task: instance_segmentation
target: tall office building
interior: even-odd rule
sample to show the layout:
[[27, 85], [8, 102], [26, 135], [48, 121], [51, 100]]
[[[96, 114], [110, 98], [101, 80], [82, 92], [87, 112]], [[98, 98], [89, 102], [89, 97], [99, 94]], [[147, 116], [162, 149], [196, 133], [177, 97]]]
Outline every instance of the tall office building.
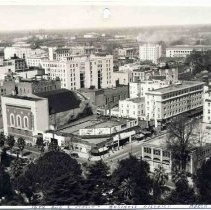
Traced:
[[146, 43], [139, 46], [139, 57], [141, 61], [151, 61], [156, 64], [157, 64], [158, 60], [162, 55], [162, 46], [159, 44]]

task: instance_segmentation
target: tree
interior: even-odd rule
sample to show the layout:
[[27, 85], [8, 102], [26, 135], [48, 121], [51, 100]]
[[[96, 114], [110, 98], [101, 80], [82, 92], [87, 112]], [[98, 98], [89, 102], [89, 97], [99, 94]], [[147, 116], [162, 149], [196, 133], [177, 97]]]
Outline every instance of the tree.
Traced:
[[51, 151], [59, 151], [60, 149], [58, 145], [58, 142], [56, 140], [52, 140], [49, 144], [48, 146], [48, 150]]
[[36, 145], [40, 148], [44, 145], [44, 141], [42, 137], [38, 137], [36, 141]]
[[7, 144], [8, 145], [11, 150], [13, 146], [14, 146], [15, 142], [14, 136], [10, 136], [12, 135], [8, 136], [6, 140]]
[[155, 202], [153, 203], [157, 203], [161, 198], [162, 193], [168, 188], [165, 185], [168, 180], [168, 174], [166, 173], [164, 168], [160, 165], [159, 164], [158, 168], [155, 168], [153, 176], [153, 194], [154, 200]]
[[48, 205], [82, 205], [87, 199], [86, 194], [87, 193], [83, 191], [83, 179], [80, 174], [76, 175], [74, 175], [71, 173], [67, 173], [55, 179], [55, 182], [51, 185], [50, 185], [48, 190], [44, 193], [44, 197], [42, 202], [41, 200], [41, 204]]
[[10, 180], [9, 174], [5, 172], [4, 168], [1, 165], [0, 168], [0, 200], [3, 197], [11, 197], [12, 192], [12, 188]]
[[167, 198], [166, 202], [169, 204], [177, 205], [180, 204], [188, 205], [193, 204], [196, 202], [196, 196], [194, 190], [188, 184], [188, 182], [186, 178], [182, 178], [178, 180], [175, 185], [176, 185], [176, 189], [172, 191], [171, 195]]
[[87, 171], [86, 188], [88, 188], [87, 193], [89, 194], [87, 195], [88, 203], [86, 204], [93, 205], [99, 205], [108, 204], [109, 200], [111, 186], [110, 185], [110, 174], [109, 167], [101, 160], [100, 160], [91, 165], [90, 164], [87, 168]]
[[16, 159], [12, 161], [10, 165], [10, 169], [11, 179], [15, 179], [20, 176], [23, 172], [24, 168], [24, 165], [25, 161], [23, 159], [17, 158]]
[[113, 203], [122, 204], [120, 203], [129, 204], [139, 205], [144, 204], [150, 204], [152, 201], [152, 197], [150, 194], [152, 190], [152, 181], [149, 175], [149, 167], [148, 163], [142, 160], [138, 160], [135, 156], [131, 156], [127, 159], [121, 160], [117, 169], [113, 172], [112, 177], [112, 183], [114, 191], [112, 195], [114, 199]]
[[210, 204], [211, 202], [211, 160], [210, 158], [205, 162], [203, 163], [201, 167], [197, 172], [195, 181], [199, 194], [199, 202], [206, 203], [206, 204]]
[[25, 140], [21, 137], [20, 138], [19, 137], [17, 142], [18, 144], [18, 148], [20, 149], [21, 153], [22, 153], [24, 149], [26, 144]]
[[38, 159], [37, 159], [36, 163], [33, 163], [29, 164], [25, 172], [20, 176], [18, 178], [15, 182], [15, 188], [21, 192], [27, 194], [27, 195], [30, 199], [32, 202], [33, 196], [37, 193], [44, 193], [49, 187], [49, 186], [53, 184], [57, 178], [63, 175], [63, 174], [70, 173], [77, 176], [79, 174], [81, 174], [81, 170], [80, 166], [75, 159], [71, 158], [68, 154], [61, 152], [52, 151], [46, 153]]
[[173, 169], [177, 170], [176, 169], [185, 171], [188, 161], [188, 159], [192, 149], [194, 148], [196, 143], [195, 140], [190, 138], [196, 125], [196, 124], [195, 120], [192, 120], [186, 116], [178, 116], [168, 123], [168, 134], [167, 147], [171, 152], [173, 164]]

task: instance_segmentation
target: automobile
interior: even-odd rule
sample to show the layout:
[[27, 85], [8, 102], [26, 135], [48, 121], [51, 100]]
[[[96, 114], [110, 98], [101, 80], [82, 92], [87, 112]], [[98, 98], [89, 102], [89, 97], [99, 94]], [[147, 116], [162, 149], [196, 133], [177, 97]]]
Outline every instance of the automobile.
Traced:
[[75, 158], [79, 158], [79, 157], [78, 153], [71, 153], [70, 156]]

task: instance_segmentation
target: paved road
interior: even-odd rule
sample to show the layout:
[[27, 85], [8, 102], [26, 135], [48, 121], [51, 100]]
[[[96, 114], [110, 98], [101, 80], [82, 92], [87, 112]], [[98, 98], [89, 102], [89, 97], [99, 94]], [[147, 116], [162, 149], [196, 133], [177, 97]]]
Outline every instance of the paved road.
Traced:
[[112, 155], [104, 157], [104, 161], [109, 165], [110, 165], [112, 171], [115, 168], [120, 160], [125, 159], [128, 157], [129, 157], [130, 153], [133, 155], [137, 156], [141, 156], [141, 150], [143, 141], [144, 142], [146, 142], [152, 139], [165, 139], [167, 134], [165, 133], [163, 133], [158, 136], [154, 136], [154, 137], [137, 142], [137, 141], [132, 142], [132, 144], [128, 144], [122, 148], [118, 151], [116, 151], [112, 154], [113, 153], [109, 153]]

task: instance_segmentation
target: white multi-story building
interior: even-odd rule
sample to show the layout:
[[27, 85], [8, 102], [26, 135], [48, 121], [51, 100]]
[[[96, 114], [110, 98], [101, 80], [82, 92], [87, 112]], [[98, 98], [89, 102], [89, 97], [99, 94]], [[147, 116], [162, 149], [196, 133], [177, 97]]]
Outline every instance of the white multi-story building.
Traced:
[[137, 82], [133, 82], [129, 83], [129, 90], [130, 98], [145, 97], [147, 92], [154, 90], [164, 87], [168, 87], [169, 85], [168, 81], [164, 80], [146, 80], [148, 81]]
[[44, 60], [48, 58], [45, 56], [32, 56], [27, 58], [26, 59], [26, 63], [28, 67], [40, 67], [42, 62], [42, 60]]
[[144, 97], [140, 97], [138, 98], [129, 98], [124, 100], [120, 100], [119, 103], [119, 117], [124, 117], [138, 119], [145, 119], [145, 99]]
[[93, 86], [98, 89], [105, 88], [111, 88], [113, 85], [113, 57], [112, 55], [100, 56], [96, 56], [92, 55], [89, 57], [89, 61], [90, 67], [88, 71], [85, 71], [85, 87], [89, 88], [87, 87]]
[[60, 78], [61, 82], [61, 87], [64, 88], [71, 90], [81, 89], [80, 88], [80, 73], [79, 62], [77, 61], [59, 61], [53, 60], [55, 61], [44, 60], [46, 61], [42, 61], [41, 65], [45, 70], [45, 74], [47, 74], [51, 77], [49, 78], [55, 80], [57, 77]]
[[203, 116], [202, 125], [201, 129], [202, 129], [201, 135], [202, 141], [207, 143], [211, 143], [211, 90], [209, 86], [205, 86], [204, 91], [203, 109]]
[[139, 46], [139, 57], [141, 61], [147, 61], [145, 60], [151, 61], [156, 64], [158, 61], [158, 60], [162, 55], [162, 46], [159, 44], [146, 43]]
[[9, 59], [15, 55], [20, 58], [26, 58], [36, 55], [45, 54], [45, 51], [41, 49], [33, 49], [26, 47], [8, 47], [4, 48], [4, 55], [5, 59]]
[[163, 120], [167, 120], [171, 118], [180, 114], [189, 113], [187, 112], [195, 110], [201, 111], [203, 102], [203, 87], [204, 83], [203, 82], [193, 81], [182, 81], [182, 82], [162, 88], [155, 90], [150, 91], [146, 93], [146, 120], [155, 120], [155, 126], [156, 128], [158, 126], [158, 122], [162, 122]]
[[211, 90], [209, 89], [205, 92], [204, 96], [203, 111], [203, 123], [207, 123], [205, 124], [210, 125], [210, 130], [211, 128]]
[[42, 61], [41, 66], [45, 69], [45, 73], [49, 75], [51, 79], [56, 79], [54, 78], [59, 77], [61, 81], [61, 87], [66, 88], [70, 90], [74, 90], [82, 88], [89, 88], [93, 86], [97, 89], [106, 88], [110, 88], [114, 85], [112, 84], [113, 70], [113, 58], [111, 55], [101, 56], [95, 56], [93, 55], [89, 57], [79, 56], [74, 56], [68, 57], [72, 59], [56, 61], [58, 60], [49, 61], [51, 60], [46, 60]]
[[186, 45], [179, 45], [181, 46], [177, 46], [166, 48], [166, 57], [187, 57], [185, 56], [190, 55], [193, 50], [198, 51], [210, 50], [211, 48], [211, 46], [207, 45], [203, 46], [203, 45], [192, 46]]

